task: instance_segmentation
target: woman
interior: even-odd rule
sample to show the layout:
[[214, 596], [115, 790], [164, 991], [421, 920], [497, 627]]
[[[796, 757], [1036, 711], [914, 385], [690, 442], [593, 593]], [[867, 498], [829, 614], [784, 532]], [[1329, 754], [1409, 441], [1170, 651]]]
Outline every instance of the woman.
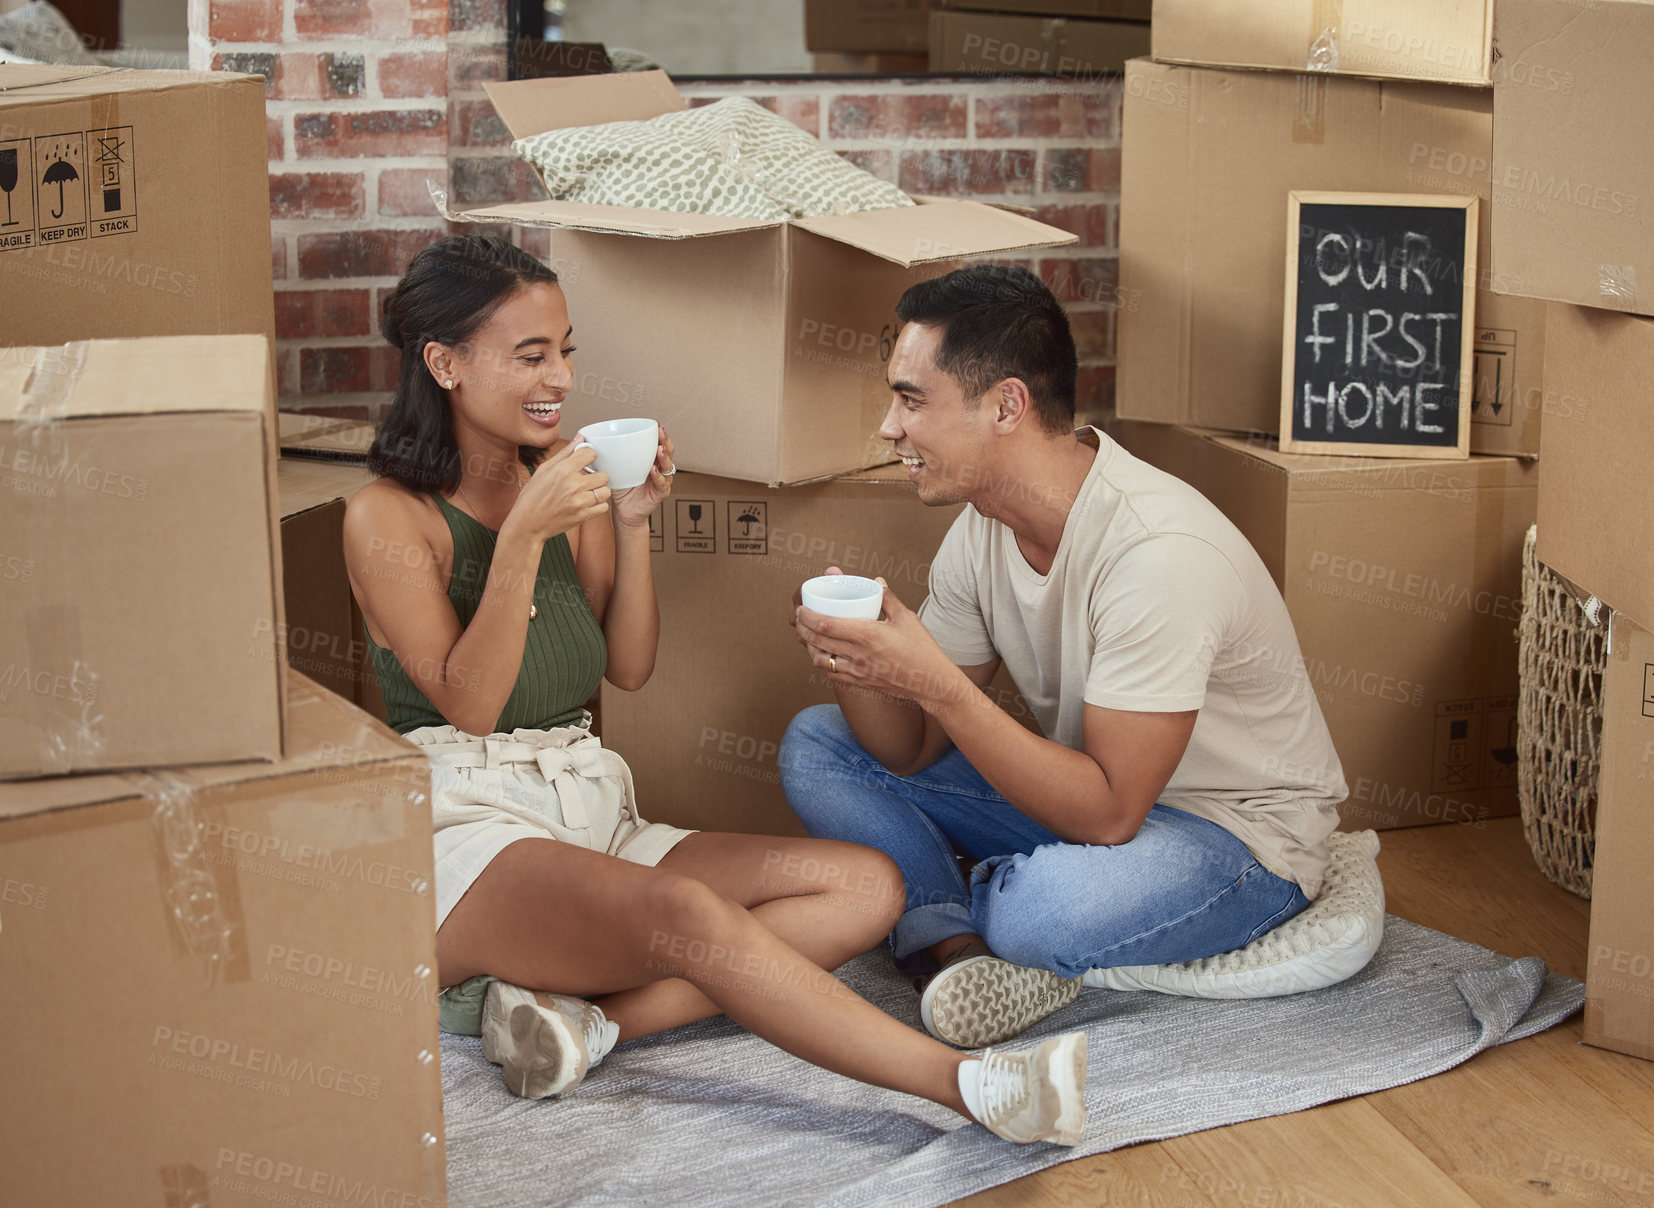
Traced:
[[638, 817], [625, 764], [596, 741], [582, 707], [604, 673], [617, 688], [640, 689], [653, 669], [659, 626], [648, 544], [648, 518], [670, 491], [674, 444], [664, 431], [646, 483], [613, 493], [589, 446], [560, 437], [560, 410], [573, 385], [569, 314], [554, 272], [500, 238], [456, 235], [419, 253], [387, 303], [382, 333], [401, 353], [401, 379], [371, 455], [379, 479], [356, 495], [346, 515], [346, 554], [392, 725], [427, 750], [432, 762], [441, 1007], [445, 1029], [478, 1035], [514, 1093], [535, 1098], [572, 1089], [615, 1043], [722, 1013], [790, 1053], [848, 1076], [943, 1103], [1011, 1140], [1078, 1143], [1083, 1125], [1084, 1034], [1057, 1037], [1026, 1053], [961, 1054], [891, 1019], [826, 973], [884, 937], [904, 905], [901, 878], [888, 858], [868, 848], [830, 841], [682, 831]]

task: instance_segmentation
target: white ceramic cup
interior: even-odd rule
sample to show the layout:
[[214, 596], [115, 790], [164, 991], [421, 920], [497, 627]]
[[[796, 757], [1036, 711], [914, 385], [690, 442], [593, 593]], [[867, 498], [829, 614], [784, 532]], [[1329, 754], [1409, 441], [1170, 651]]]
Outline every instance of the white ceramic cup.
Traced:
[[824, 615], [860, 619], [877, 619], [881, 613], [883, 589], [876, 581], [860, 576], [839, 574], [818, 576], [807, 580], [802, 586], [801, 599], [804, 606]]
[[579, 436], [597, 452], [593, 468], [608, 475], [611, 489], [619, 490], [636, 487], [645, 481], [655, 460], [659, 442], [657, 422], [651, 419], [627, 418], [588, 424], [578, 430]]

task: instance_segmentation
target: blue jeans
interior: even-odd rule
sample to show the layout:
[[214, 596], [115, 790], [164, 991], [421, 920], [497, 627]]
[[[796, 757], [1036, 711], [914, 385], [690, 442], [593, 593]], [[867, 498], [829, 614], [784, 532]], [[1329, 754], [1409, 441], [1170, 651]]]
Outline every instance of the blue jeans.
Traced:
[[[1015, 963], [1077, 977], [1090, 968], [1183, 962], [1240, 948], [1309, 905], [1299, 886], [1266, 870], [1239, 839], [1215, 824], [1184, 811], [1156, 804], [1130, 842], [1112, 846], [1069, 844], [1006, 802], [956, 750], [907, 779], [891, 774], [859, 744], [836, 705], [808, 708], [793, 720], [780, 747], [779, 772], [788, 801], [813, 836], [857, 842], [882, 850], [895, 860], [907, 883], [907, 908], [890, 938], [897, 963], [916, 968], [928, 963], [923, 950], [956, 934], [979, 934], [997, 955]], [[967, 885], [955, 853], [978, 860]]]

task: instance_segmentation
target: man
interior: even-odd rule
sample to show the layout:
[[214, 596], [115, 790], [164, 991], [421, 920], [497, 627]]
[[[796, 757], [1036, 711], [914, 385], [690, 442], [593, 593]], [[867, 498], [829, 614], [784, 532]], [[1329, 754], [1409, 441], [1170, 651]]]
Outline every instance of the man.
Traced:
[[[1088, 968], [1181, 962], [1239, 948], [1301, 911], [1319, 891], [1345, 783], [1279, 591], [1245, 537], [1195, 489], [1131, 456], [1097, 429], [1073, 429], [1076, 356], [1064, 311], [1039, 279], [1022, 269], [978, 265], [910, 288], [896, 309], [903, 325], [886, 372], [894, 397], [879, 434], [900, 454], [924, 504], [968, 503], [933, 561], [929, 597], [915, 614], [886, 588], [883, 620], [845, 620], [797, 608], [794, 627], [839, 698], [795, 717], [781, 749], [780, 774], [790, 803], [813, 835], [864, 842], [891, 855], [907, 880], [907, 908], [892, 934], [894, 957], [907, 968], [940, 968], [923, 987], [920, 1013], [929, 1032], [963, 1048], [995, 1044], [1075, 999]], [[1026, 730], [982, 692], [1003, 662], [1043, 731]], [[966, 884], [955, 853], [978, 861]]]

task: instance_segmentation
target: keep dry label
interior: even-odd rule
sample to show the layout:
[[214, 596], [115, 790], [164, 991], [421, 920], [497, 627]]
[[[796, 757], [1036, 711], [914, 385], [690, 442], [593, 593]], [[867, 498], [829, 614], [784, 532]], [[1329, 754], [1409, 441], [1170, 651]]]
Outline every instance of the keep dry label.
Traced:
[[24, 249], [136, 231], [137, 183], [135, 174], [133, 127], [119, 127], [0, 140], [0, 250]]

